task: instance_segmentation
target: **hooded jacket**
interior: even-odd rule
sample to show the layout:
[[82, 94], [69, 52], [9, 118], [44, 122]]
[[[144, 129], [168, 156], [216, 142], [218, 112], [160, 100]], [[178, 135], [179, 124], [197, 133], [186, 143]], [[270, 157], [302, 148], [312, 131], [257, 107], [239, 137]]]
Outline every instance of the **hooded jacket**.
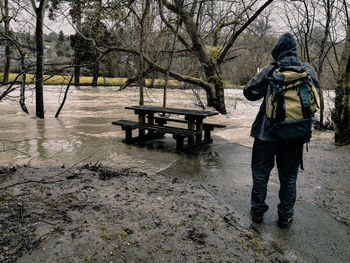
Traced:
[[289, 33], [284, 33], [277, 41], [271, 51], [271, 54], [275, 62], [272, 63], [263, 68], [258, 74], [245, 85], [243, 92], [244, 96], [249, 100], [254, 101], [264, 98], [251, 129], [251, 136], [263, 141], [281, 141], [278, 137], [269, 134], [266, 125], [267, 125], [265, 97], [267, 92], [268, 84], [268, 79], [276, 68], [284, 66], [304, 66], [312, 78], [317, 89], [319, 89], [319, 84], [315, 70], [309, 63], [302, 63], [297, 57], [297, 48], [295, 38]]

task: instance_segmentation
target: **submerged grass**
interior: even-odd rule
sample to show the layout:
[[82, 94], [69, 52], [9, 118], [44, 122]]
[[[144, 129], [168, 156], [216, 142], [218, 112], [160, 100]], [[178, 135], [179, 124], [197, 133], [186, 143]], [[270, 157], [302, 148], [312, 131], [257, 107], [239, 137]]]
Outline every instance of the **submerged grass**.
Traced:
[[[71, 76], [55, 75], [44, 75], [44, 85], [66, 85], [70, 82]], [[122, 86], [129, 78], [109, 77], [99, 77], [97, 82], [98, 86]], [[162, 79], [146, 79], [145, 81], [147, 86], [152, 86], [158, 88], [164, 87], [166, 81]], [[92, 81], [94, 77], [84, 76], [80, 76], [80, 85], [85, 86], [91, 86]], [[169, 80], [168, 83], [169, 87], [178, 88], [184, 88], [186, 87], [185, 83], [175, 80]], [[233, 84], [229, 81], [224, 81], [225, 88], [233, 89], [234, 88], [242, 88], [242, 86], [237, 85]], [[26, 74], [26, 83], [31, 84], [35, 82], [35, 74]], [[9, 73], [9, 82], [14, 81], [18, 74], [14, 73]], [[2, 79], [2, 73], [0, 73], [0, 79]], [[74, 83], [74, 77], [71, 82]]]

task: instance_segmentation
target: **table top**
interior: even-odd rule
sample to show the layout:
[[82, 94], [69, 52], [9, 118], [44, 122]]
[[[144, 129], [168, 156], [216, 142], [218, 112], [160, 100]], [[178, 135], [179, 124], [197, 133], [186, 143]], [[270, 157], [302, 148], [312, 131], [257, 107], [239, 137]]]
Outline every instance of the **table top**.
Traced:
[[174, 114], [181, 115], [196, 117], [200, 117], [204, 118], [210, 116], [217, 115], [218, 113], [219, 112], [211, 111], [206, 111], [192, 110], [179, 108], [175, 108], [161, 107], [145, 105], [140, 105], [138, 106], [128, 106], [124, 108], [127, 109], [131, 109], [137, 111], [137, 110], [145, 112], [162, 113]]

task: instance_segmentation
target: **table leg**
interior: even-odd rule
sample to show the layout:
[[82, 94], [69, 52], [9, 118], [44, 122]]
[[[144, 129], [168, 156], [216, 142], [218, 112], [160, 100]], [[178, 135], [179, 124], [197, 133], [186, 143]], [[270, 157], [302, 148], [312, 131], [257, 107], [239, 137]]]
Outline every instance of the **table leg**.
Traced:
[[[194, 130], [195, 128], [195, 119], [191, 117], [187, 117], [188, 125], [188, 129], [190, 130]], [[188, 139], [188, 145], [193, 145], [194, 143], [194, 138], [193, 136], [189, 136]]]
[[[147, 120], [148, 118], [148, 123], [152, 125], [154, 124], [154, 113], [150, 112], [149, 114], [148, 112]], [[148, 130], [148, 134], [149, 136], [153, 136], [154, 134], [155, 133], [151, 130]]]
[[148, 123], [153, 125], [154, 123], [154, 113], [150, 112], [148, 115]]
[[203, 123], [203, 119], [202, 118], [200, 119], [196, 119], [196, 131], [200, 131], [200, 134], [196, 135], [196, 143], [200, 143], [202, 140]]
[[132, 128], [125, 128], [125, 143], [129, 144], [132, 143]]
[[176, 153], [178, 153], [182, 152], [184, 144], [184, 136], [180, 135], [175, 135], [174, 133], [173, 138], [176, 139]]
[[[140, 114], [139, 112], [139, 122], [141, 123], [145, 123], [145, 113], [141, 112]], [[143, 129], [139, 129], [139, 137], [141, 138], [145, 136], [145, 130]]]
[[204, 133], [205, 131], [204, 135], [204, 139], [206, 143], [212, 143], [213, 139], [212, 141], [211, 135], [211, 131], [214, 129], [210, 127], [206, 127]]

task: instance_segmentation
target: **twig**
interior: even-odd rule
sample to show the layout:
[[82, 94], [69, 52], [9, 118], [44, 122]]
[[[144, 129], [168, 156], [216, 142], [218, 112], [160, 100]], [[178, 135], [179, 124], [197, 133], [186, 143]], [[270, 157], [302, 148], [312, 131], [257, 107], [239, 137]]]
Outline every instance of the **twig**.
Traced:
[[151, 68], [150, 66], [147, 70], [142, 73], [142, 76], [139, 75], [134, 77], [129, 78], [117, 91], [118, 92], [123, 90], [133, 83], [137, 81], [139, 81], [140, 77], [142, 78], [146, 77], [146, 76], [154, 71], [155, 70]]
[[205, 106], [201, 98], [200, 97], [200, 96], [195, 90], [192, 86], [191, 89], [196, 98], [198, 105], [199, 106], [204, 110], [205, 110]]
[[29, 167], [31, 162], [35, 159], [38, 158], [42, 158], [56, 161], [57, 162], [59, 161], [53, 158], [48, 157], [40, 155], [37, 156], [35, 156], [32, 158], [27, 162], [27, 166]]
[[20, 153], [29, 157], [31, 157], [31, 155], [19, 150], [18, 150], [14, 148], [10, 148], [12, 149], [1, 150], [0, 152], [14, 151]]
[[[5, 190], [12, 187], [19, 185], [31, 183], [49, 184], [53, 183], [62, 182], [66, 180], [67, 179], [64, 179], [60, 180], [51, 181], [39, 180], [29, 180], [21, 182], [20, 182], [10, 185], [0, 188], [0, 190]], [[92, 156], [98, 152], [96, 150], [94, 153], [88, 156], [77, 163], [76, 163], [69, 168], [65, 170], [64, 171], [50, 177], [45, 178], [47, 179], [62, 175], [63, 174], [72, 169], [79, 164], [85, 161]]]
[[53, 226], [56, 226], [56, 224], [43, 220], [39, 219], [35, 220], [38, 222], [42, 222]]
[[73, 74], [70, 79], [66, 89], [65, 92], [63, 100], [60, 106], [55, 115], [55, 119], [56, 118], [59, 116], [60, 112], [64, 105], [67, 97], [67, 94], [69, 90], [73, 77]]
[[[72, 169], [79, 164], [85, 161], [94, 155], [98, 152], [98, 150], [96, 151], [90, 155], [83, 159], [77, 163], [76, 163], [69, 168], [62, 172], [54, 176], [58, 176], [63, 174], [67, 172]], [[53, 175], [52, 177], [54, 177]]]
[[0, 190], [5, 190], [12, 187], [19, 185], [30, 183], [36, 183], [47, 184], [61, 182], [66, 180], [47, 181], [46, 181], [40, 180], [41, 181], [33, 180], [27, 180], [29, 181], [20, 182], [10, 185], [0, 188]]

